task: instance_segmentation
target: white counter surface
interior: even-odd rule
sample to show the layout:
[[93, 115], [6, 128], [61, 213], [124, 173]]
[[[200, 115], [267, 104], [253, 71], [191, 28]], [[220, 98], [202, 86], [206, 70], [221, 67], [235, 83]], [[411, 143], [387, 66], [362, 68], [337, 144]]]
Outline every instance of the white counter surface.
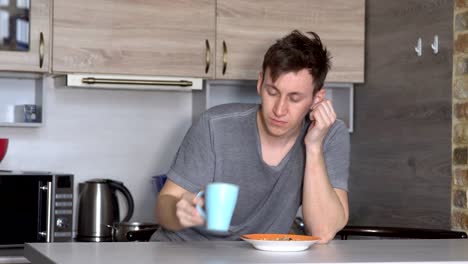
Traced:
[[336, 240], [326, 245], [313, 245], [309, 250], [298, 252], [272, 252], [255, 250], [250, 244], [242, 241], [230, 242], [225, 241], [178, 243], [155, 242], [103, 243], [38, 243], [26, 244], [25, 251], [25, 257], [34, 264], [53, 263], [76, 264], [109, 263], [120, 264], [153, 263], [246, 263], [374, 263], [407, 263], [422, 262], [434, 264], [439, 263], [468, 263], [468, 239], [454, 239], [452, 240]]

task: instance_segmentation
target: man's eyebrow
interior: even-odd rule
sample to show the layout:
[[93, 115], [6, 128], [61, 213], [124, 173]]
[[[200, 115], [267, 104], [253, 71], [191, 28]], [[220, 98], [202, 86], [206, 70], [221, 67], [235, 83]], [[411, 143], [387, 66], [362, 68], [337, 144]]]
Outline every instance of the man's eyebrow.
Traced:
[[[290, 96], [295, 96], [293, 95], [301, 96], [301, 97], [305, 96], [305, 93], [299, 92], [292, 92], [287, 94]], [[273, 84], [264, 83], [263, 85], [268, 86], [266, 87], [272, 88], [276, 90], [280, 90]]]
[[304, 93], [298, 92], [291, 92], [293, 93], [289, 93], [289, 95], [293, 95], [304, 96]]
[[277, 89], [277, 87], [276, 86], [272, 84], [264, 83], [264, 85], [272, 88]]

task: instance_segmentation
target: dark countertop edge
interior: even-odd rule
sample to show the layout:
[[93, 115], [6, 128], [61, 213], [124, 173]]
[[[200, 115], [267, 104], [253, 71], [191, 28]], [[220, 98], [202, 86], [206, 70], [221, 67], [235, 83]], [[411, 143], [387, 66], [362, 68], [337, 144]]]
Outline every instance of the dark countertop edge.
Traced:
[[27, 243], [26, 242], [24, 250], [24, 254], [25, 258], [33, 264], [54, 264], [56, 263], [47, 257], [41, 254], [37, 251], [30, 245]]

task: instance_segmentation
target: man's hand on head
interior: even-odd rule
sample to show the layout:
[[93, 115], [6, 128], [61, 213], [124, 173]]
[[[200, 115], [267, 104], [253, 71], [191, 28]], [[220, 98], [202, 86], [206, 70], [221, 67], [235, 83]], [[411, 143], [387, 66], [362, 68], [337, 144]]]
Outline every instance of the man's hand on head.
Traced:
[[329, 129], [336, 120], [336, 114], [331, 101], [327, 99], [325, 99], [313, 105], [309, 114], [309, 117], [311, 121], [307, 134], [304, 140], [307, 149], [320, 149], [321, 151], [323, 141]]

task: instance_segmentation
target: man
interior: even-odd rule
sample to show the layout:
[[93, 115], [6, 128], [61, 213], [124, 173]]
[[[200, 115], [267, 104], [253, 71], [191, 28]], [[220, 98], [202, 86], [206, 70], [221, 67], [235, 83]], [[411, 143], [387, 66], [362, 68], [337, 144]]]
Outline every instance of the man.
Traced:
[[[320, 237], [320, 242], [325, 243], [334, 238], [336, 232], [346, 225], [348, 218], [347, 182], [349, 171], [349, 135], [343, 122], [337, 119], [331, 102], [325, 98], [324, 83], [330, 64], [329, 54], [322, 44], [318, 35], [312, 32], [307, 35], [294, 31], [270, 47], [265, 55], [262, 69], [257, 84], [257, 90], [261, 98], [261, 105], [233, 104], [218, 106], [206, 111], [188, 132], [167, 175], [168, 179], [160, 193], [156, 209], [161, 227], [153, 236], [151, 240], [166, 241], [205, 240], [211, 239], [237, 240], [241, 234], [256, 233], [287, 233], [293, 222], [300, 204], [307, 232], [312, 235]], [[198, 203], [202, 204], [203, 200], [196, 198], [196, 193], [209, 183], [215, 181], [233, 183], [240, 186], [239, 196], [229, 231], [224, 233], [213, 233], [203, 227], [204, 221], [194, 206]]]

